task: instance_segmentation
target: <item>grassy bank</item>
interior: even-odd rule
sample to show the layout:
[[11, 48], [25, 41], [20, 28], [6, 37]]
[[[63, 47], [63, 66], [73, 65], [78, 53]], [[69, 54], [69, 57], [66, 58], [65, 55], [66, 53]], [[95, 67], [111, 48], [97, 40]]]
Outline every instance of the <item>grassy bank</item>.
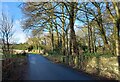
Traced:
[[13, 55], [10, 56], [12, 57], [7, 58], [2, 61], [2, 80], [19, 80], [20, 79], [23, 72], [27, 63], [27, 58], [25, 54], [24, 56], [20, 54], [15, 55], [14, 53]]
[[117, 80], [119, 79], [118, 66], [117, 58], [115, 56], [106, 54], [107, 55], [101, 55], [97, 53], [93, 54], [85, 53], [81, 56], [82, 55], [76, 56], [65, 56], [57, 54], [53, 54], [43, 55], [46, 57], [50, 60], [56, 63], [61, 63], [65, 65], [69, 66], [77, 70], [82, 71], [89, 74], [94, 75], [100, 78], [101, 79], [106, 79]]

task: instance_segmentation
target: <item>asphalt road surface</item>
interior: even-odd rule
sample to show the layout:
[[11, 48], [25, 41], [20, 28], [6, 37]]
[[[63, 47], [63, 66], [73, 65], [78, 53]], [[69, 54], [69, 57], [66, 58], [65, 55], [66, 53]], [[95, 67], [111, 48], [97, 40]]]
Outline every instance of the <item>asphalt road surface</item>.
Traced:
[[23, 80], [95, 80], [93, 77], [86, 74], [81, 73], [72, 69], [59, 64], [56, 64], [52, 62], [40, 55], [30, 54], [28, 56], [28, 67], [26, 68], [26, 72], [25, 72]]

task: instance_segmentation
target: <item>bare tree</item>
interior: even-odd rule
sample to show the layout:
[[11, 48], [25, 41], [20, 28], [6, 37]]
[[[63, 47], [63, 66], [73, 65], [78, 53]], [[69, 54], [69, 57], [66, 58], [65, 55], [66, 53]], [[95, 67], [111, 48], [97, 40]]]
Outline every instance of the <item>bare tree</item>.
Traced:
[[3, 48], [3, 54], [10, 54], [10, 39], [12, 38], [13, 34], [13, 29], [12, 31], [13, 27], [13, 19], [8, 17], [4, 12], [2, 12], [2, 16], [0, 20], [0, 35], [2, 39], [3, 43], [2, 50]]

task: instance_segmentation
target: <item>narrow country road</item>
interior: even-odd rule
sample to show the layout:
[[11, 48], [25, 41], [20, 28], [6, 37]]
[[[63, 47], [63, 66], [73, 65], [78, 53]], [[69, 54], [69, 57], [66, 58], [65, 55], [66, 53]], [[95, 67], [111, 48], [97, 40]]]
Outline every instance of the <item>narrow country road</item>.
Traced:
[[95, 80], [91, 77], [93, 76], [89, 76], [85, 74], [78, 72], [70, 68], [57, 64], [53, 63], [42, 56], [40, 55], [29, 54], [28, 57], [28, 67], [26, 68], [26, 72], [25, 72], [23, 80]]

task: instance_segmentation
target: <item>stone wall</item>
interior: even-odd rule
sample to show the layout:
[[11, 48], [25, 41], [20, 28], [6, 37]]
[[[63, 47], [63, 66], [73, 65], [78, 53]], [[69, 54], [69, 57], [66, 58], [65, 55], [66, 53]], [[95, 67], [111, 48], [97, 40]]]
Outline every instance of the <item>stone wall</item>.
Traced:
[[[107, 78], [119, 80], [120, 77], [118, 65], [118, 58], [116, 57], [108, 57], [98, 56], [100, 57], [92, 56], [84, 56], [82, 55], [78, 57], [76, 55], [75, 57], [69, 56], [70, 57], [59, 55], [47, 55], [47, 58], [55, 62], [65, 63], [66, 64], [74, 68], [76, 68], [80, 70], [84, 71], [88, 73], [93, 74]], [[73, 65], [74, 64], [76, 65]]]
[[89, 61], [87, 64], [88, 65], [84, 65], [87, 66], [83, 68], [86, 68], [85, 71], [91, 73], [97, 73], [98, 75], [110, 78], [113, 78], [118, 79], [120, 76], [118, 66], [118, 62], [117, 57], [112, 57], [108, 58], [104, 57], [100, 57], [98, 58], [94, 57], [90, 60]]

